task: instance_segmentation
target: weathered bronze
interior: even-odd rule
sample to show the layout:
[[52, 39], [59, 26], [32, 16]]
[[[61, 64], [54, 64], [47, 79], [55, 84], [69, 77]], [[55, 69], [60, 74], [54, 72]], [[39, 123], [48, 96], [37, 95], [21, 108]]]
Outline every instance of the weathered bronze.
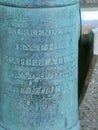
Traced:
[[14, 0], [0, 0], [0, 29], [1, 63], [1, 70], [0, 77], [1, 75], [0, 90], [0, 116], [1, 126], [0, 130], [4, 129], [5, 130], [80, 130], [79, 122], [78, 117], [78, 91], [77, 87], [78, 83], [78, 50], [79, 28], [79, 0], [49, 0], [45, 1], [41, 0]]

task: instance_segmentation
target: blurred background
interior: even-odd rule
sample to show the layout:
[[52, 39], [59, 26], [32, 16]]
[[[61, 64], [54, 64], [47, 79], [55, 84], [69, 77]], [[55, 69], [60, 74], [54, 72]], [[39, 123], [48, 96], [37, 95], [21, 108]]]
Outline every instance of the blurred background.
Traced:
[[98, 0], [81, 0], [80, 4], [81, 10], [81, 35], [79, 43], [79, 82], [78, 86], [79, 90], [79, 110], [81, 126], [81, 130], [98, 130]]

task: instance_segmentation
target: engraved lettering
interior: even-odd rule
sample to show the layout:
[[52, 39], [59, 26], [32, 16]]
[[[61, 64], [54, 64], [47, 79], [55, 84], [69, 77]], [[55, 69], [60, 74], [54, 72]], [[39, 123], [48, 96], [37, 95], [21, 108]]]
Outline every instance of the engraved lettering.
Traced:
[[38, 81], [40, 79], [47, 79], [45, 80], [53, 79], [66, 78], [64, 77], [68, 74], [66, 72], [62, 70], [63, 71], [55, 72], [38, 72], [40, 73], [36, 72], [38, 73], [34, 72], [30, 72], [32, 71], [27, 72], [23, 71], [13, 70], [14, 71], [9, 71], [9, 76], [7, 77], [12, 78], [14, 77], [16, 79], [23, 79], [21, 80], [26, 79], [24, 80], [28, 79], [26, 78], [31, 79], [35, 81]]
[[13, 64], [19, 66], [30, 66], [28, 67], [32, 66], [30, 67], [39, 66], [49, 66], [58, 65], [62, 65], [66, 64], [67, 58], [67, 56], [64, 56], [52, 58], [47, 59], [49, 58], [45, 59], [35, 59], [35, 61], [32, 57], [32, 59], [28, 58], [24, 58], [14, 57], [6, 56], [4, 59], [5, 62], [11, 64]]
[[67, 43], [64, 41], [65, 42], [61, 41], [59, 43], [55, 43], [51, 44], [53, 43], [47, 44], [39, 44], [41, 45], [37, 44], [33, 44], [32, 42], [32, 44], [26, 43], [17, 43], [15, 47], [16, 50], [23, 51], [32, 51], [30, 52], [35, 51], [52, 51], [60, 49], [65, 49], [66, 48], [66, 44], [70, 42], [67, 40]]
[[33, 30], [22, 28], [8, 27], [8, 33], [10, 34], [19, 35], [22, 36], [20, 35], [25, 36], [38, 37], [43, 36], [41, 37], [55, 36], [60, 35], [64, 35], [70, 32], [74, 32], [75, 28], [75, 25], [74, 24], [72, 25], [59, 28], [50, 29], [42, 30]]

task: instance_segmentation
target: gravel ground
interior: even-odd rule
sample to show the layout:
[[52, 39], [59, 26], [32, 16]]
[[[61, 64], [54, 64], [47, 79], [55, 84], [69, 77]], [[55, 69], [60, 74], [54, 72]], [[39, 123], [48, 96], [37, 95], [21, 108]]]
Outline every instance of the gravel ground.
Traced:
[[80, 0], [80, 4], [82, 8], [89, 8], [94, 7], [92, 8], [97, 7], [98, 7], [98, 0]]
[[98, 59], [96, 56], [95, 60], [96, 58], [96, 61], [94, 65], [94, 69], [93, 67], [89, 68], [93, 70], [91, 75], [90, 78], [89, 84], [85, 95], [83, 100], [79, 108], [80, 119], [81, 127], [82, 130], [98, 130]]
[[90, 4], [91, 2], [91, 4], [98, 3], [98, 0], [80, 0], [81, 4], [82, 3]]

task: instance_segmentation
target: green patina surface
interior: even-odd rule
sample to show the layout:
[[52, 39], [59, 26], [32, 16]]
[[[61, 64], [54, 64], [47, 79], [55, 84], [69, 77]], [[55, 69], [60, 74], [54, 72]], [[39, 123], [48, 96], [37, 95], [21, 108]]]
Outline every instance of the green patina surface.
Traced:
[[[79, 5], [78, 0], [71, 1], [65, 0], [59, 1], [61, 0], [54, 1], [54, 0], [43, 2], [40, 0], [34, 1], [22, 1], [0, 0], [0, 29], [1, 65], [1, 69], [0, 78], [1, 82], [0, 87], [0, 119], [5, 129], [12, 130], [80, 130], [78, 118], [78, 98], [77, 94], [78, 70], [78, 50], [79, 28]], [[49, 5], [48, 8], [41, 8], [47, 5]], [[27, 7], [34, 7], [36, 8], [26, 8]], [[21, 9], [21, 6], [26, 7]], [[2, 127], [0, 130], [4, 128]]]

